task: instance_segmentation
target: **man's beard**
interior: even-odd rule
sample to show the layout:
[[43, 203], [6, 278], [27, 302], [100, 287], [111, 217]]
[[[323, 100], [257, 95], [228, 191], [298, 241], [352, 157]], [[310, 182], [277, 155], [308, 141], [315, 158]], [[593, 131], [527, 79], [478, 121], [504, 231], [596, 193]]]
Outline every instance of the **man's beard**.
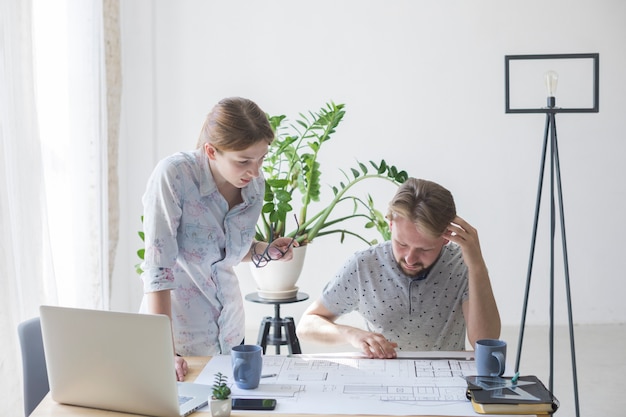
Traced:
[[398, 263], [400, 267], [405, 274], [409, 276], [415, 276], [419, 275], [425, 271], [427, 269], [422, 263], [414, 265], [409, 269], [408, 265], [407, 264], [404, 260], [399, 260]]

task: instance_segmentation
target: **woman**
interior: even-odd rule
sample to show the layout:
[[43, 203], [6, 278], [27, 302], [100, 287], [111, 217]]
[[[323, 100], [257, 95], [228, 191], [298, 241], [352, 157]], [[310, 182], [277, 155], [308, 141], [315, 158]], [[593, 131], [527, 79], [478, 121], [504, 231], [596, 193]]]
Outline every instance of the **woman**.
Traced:
[[[219, 102], [207, 116], [195, 151], [177, 153], [159, 162], [149, 179], [143, 199], [144, 211], [145, 255], [143, 265], [144, 298], [141, 311], [168, 315], [172, 321], [172, 326], [177, 378], [182, 382], [188, 366], [181, 356], [204, 356], [229, 353], [231, 347], [243, 343], [245, 328], [243, 303], [237, 279], [233, 267], [243, 260], [250, 260], [255, 228], [263, 203], [264, 179], [260, 174], [263, 161], [274, 135], [265, 113], [252, 101], [241, 98], [226, 98]], [[281, 260], [289, 260], [292, 256], [289, 238], [281, 238], [271, 243], [284, 255]], [[263, 251], [268, 244], [259, 242], [255, 250]]]

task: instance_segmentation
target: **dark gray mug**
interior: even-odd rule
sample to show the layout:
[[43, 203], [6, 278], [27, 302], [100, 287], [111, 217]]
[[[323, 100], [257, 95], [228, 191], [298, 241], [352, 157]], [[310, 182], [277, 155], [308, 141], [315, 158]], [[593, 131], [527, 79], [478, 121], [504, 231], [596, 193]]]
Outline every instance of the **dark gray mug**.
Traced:
[[496, 339], [482, 339], [475, 342], [475, 359], [478, 376], [502, 376], [505, 370], [506, 362], [506, 347], [507, 345], [505, 341]]
[[231, 348], [231, 358], [234, 382], [241, 389], [254, 389], [258, 387], [260, 381], [262, 369], [262, 347], [258, 345], [239, 345]]

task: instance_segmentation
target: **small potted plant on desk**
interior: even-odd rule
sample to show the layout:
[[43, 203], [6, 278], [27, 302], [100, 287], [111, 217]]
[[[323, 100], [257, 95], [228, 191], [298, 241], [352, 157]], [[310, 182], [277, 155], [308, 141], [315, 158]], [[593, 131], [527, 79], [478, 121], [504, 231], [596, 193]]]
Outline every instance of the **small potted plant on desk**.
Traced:
[[210, 409], [212, 417], [228, 417], [231, 415], [232, 405], [230, 397], [231, 391], [227, 383], [227, 377], [220, 372], [217, 372], [215, 376], [214, 382], [212, 386], [212, 396], [210, 400]]

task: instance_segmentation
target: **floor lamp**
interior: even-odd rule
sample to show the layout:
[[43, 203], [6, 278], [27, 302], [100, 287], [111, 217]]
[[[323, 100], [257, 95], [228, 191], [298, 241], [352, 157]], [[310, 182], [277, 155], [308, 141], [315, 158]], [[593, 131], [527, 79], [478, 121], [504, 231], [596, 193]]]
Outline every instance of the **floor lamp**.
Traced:
[[[506, 87], [506, 107], [507, 113], [546, 113], [546, 120], [542, 152], [542, 159], [539, 177], [529, 260], [528, 265], [527, 276], [515, 367], [515, 372], [519, 371], [534, 258], [540, 207], [541, 203], [546, 163], [549, 154], [550, 162], [550, 302], [549, 349], [550, 371], [549, 390], [553, 393], [554, 357], [554, 277], [557, 207], [560, 224], [564, 269], [570, 344], [576, 416], [579, 416], [579, 403], [571, 297], [564, 214], [560, 167], [557, 137], [556, 114], [566, 112], [573, 113], [598, 112], [598, 76], [599, 58], [598, 54], [563, 54], [561, 55], [539, 55], [509, 56], [505, 57]], [[551, 70], [545, 73], [546, 86], [548, 91], [547, 106], [540, 109], [510, 109], [510, 82], [511, 60], [591, 59], [593, 78], [593, 106], [589, 108], [557, 108], [555, 96], [558, 78], [558, 74]]]

